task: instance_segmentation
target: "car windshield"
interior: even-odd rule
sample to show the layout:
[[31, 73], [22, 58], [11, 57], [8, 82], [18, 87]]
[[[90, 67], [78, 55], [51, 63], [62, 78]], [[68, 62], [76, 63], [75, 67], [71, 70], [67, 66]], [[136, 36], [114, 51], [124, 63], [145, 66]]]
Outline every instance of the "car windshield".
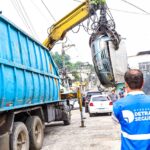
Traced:
[[108, 101], [108, 98], [103, 96], [99, 96], [98, 97], [94, 97], [93, 96], [92, 101]]

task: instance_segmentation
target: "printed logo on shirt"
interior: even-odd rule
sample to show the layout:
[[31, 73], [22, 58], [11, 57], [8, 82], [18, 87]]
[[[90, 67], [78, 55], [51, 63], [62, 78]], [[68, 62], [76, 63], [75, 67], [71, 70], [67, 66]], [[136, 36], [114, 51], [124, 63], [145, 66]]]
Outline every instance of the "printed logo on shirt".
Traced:
[[130, 123], [134, 121], [134, 115], [132, 111], [127, 110], [123, 110], [122, 112], [124, 120], [128, 123]]
[[143, 109], [135, 109], [134, 112], [133, 112], [129, 110], [123, 110], [122, 112], [124, 120], [128, 123], [132, 123], [133, 121], [137, 121], [135, 122], [140, 121], [149, 121], [150, 119], [150, 109], [145, 109], [147, 108]]
[[150, 119], [150, 109], [149, 108], [145, 108], [143, 109], [138, 109], [134, 110], [134, 113], [135, 121], [149, 121]]

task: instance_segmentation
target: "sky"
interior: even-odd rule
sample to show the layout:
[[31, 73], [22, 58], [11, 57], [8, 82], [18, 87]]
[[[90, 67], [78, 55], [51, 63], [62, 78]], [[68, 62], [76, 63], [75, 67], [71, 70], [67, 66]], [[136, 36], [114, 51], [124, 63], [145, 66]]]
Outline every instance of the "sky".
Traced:
[[[51, 26], [57, 21], [63, 17], [79, 5], [82, 3], [74, 0], [43, 0], [43, 1], [46, 6], [43, 5], [42, 0], [4, 0], [0, 0], [0, 9], [3, 15], [20, 28], [36, 39], [42, 43], [48, 35], [46, 30]], [[127, 0], [131, 3], [139, 7], [145, 11], [143, 11], [138, 9], [128, 4], [122, 0], [106, 0], [108, 7], [109, 7], [113, 17], [116, 24], [116, 31], [125, 39], [126, 48], [128, 56], [135, 55], [140, 51], [150, 50], [150, 0]], [[70, 45], [74, 44], [76, 46], [73, 46], [67, 50], [66, 49], [66, 54], [70, 54], [72, 62], [79, 61], [87, 62], [92, 63], [91, 51], [89, 47], [89, 35], [81, 28], [78, 33], [74, 33], [70, 30], [66, 35], [68, 38], [66, 45], [70, 44]], [[63, 41], [59, 41], [52, 50], [53, 52], [57, 51], [61, 54], [62, 46], [62, 42], [66, 42], [66, 37]], [[24, 18], [21, 13], [21, 9], [25, 9], [27, 18]], [[30, 27], [26, 25], [26, 21], [30, 23]], [[77, 31], [78, 30], [78, 26], [72, 30]], [[45, 7], [51, 12], [52, 16], [50, 14]], [[18, 3], [21, 8], [19, 10]], [[146, 11], [147, 13], [143, 12]]]

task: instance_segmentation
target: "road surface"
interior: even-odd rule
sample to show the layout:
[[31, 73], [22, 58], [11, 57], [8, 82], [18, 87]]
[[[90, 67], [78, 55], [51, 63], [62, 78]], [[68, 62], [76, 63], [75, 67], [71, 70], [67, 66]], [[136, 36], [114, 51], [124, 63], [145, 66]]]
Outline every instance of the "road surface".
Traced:
[[45, 130], [45, 135], [44, 142], [42, 150], [120, 150], [120, 132], [119, 125], [115, 125], [112, 120], [110, 116], [106, 115], [103, 115], [91, 117], [86, 113], [85, 126], [87, 127], [81, 128], [80, 125], [81, 125], [80, 118], [80, 114], [79, 110], [73, 110], [72, 113], [72, 121], [71, 125], [67, 126], [64, 126], [62, 122], [53, 123], [48, 125]]

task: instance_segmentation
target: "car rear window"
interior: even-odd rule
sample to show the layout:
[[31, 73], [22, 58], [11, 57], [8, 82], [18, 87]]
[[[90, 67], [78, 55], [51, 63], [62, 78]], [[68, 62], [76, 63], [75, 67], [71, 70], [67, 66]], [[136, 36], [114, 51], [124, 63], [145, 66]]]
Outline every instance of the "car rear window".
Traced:
[[88, 93], [87, 94], [87, 95], [88, 100], [91, 96], [96, 95], [100, 95], [102, 93], [100, 92], [90, 92]]
[[102, 94], [99, 92], [91, 92], [87, 93], [87, 96], [95, 95]]
[[92, 101], [106, 101], [110, 100], [106, 97], [102, 96], [97, 96], [99, 97], [94, 97], [93, 96]]

